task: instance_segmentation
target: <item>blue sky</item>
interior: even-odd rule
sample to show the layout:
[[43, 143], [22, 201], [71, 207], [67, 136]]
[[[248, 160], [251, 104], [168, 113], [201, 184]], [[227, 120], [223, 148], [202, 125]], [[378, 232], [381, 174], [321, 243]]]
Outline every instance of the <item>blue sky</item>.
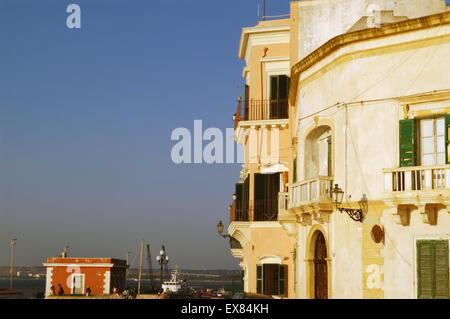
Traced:
[[[140, 239], [144, 238], [152, 246], [154, 255], [164, 243], [173, 262], [184, 268], [237, 268], [237, 261], [230, 256], [227, 242], [216, 235], [215, 225], [219, 219], [227, 220], [227, 209], [240, 169], [240, 165], [174, 165], [171, 161], [171, 130], [180, 126], [192, 129], [194, 119], [202, 119], [204, 127], [230, 128], [236, 98], [240, 93], [242, 63], [237, 57], [240, 28], [256, 24], [258, 0], [194, 0], [188, 1], [136, 0], [0, 0], [0, 266], [9, 264], [9, 239], [18, 237], [16, 264], [37, 266], [69, 244], [72, 256], [108, 256], [124, 258], [127, 250], [136, 255]], [[79, 4], [82, 11], [82, 30], [71, 30], [66, 27], [66, 6], [71, 3]], [[288, 13], [289, 1], [275, 0], [268, 3], [268, 14]]]

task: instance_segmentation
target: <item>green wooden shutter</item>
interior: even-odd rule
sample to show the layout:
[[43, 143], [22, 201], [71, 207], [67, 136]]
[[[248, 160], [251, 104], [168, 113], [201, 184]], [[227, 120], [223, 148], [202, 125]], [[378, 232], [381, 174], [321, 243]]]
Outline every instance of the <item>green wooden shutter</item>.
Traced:
[[450, 125], [450, 114], [447, 114], [445, 120], [445, 128], [446, 152], [446, 163], [449, 164], [450, 164]]
[[297, 181], [297, 158], [295, 158], [293, 162], [293, 183], [296, 183]]
[[417, 273], [418, 295], [418, 299], [432, 299], [434, 296], [433, 292], [434, 290], [435, 276], [433, 267], [434, 255], [433, 243], [430, 241], [423, 240], [425, 241], [417, 241]]
[[449, 299], [449, 245], [447, 240], [422, 240], [417, 242], [417, 269], [418, 273], [417, 277], [418, 283], [418, 298], [424, 298]]
[[416, 166], [416, 153], [415, 130], [415, 121], [412, 119], [407, 119], [403, 120], [400, 120], [399, 126], [400, 128], [400, 148], [399, 146], [400, 152], [400, 167], [407, 167]]
[[287, 265], [280, 265], [279, 268], [279, 277], [278, 275], [279, 281], [279, 291], [278, 295], [283, 296], [285, 296], [287, 293], [287, 279], [286, 281], [287, 273]]
[[263, 267], [261, 265], [257, 265], [257, 275], [256, 273], [257, 281], [257, 293], [263, 294]]
[[435, 270], [435, 298], [440, 299], [449, 299], [449, 250], [448, 241], [444, 240], [440, 240], [438, 241], [434, 241], [434, 246], [435, 264], [434, 262]]

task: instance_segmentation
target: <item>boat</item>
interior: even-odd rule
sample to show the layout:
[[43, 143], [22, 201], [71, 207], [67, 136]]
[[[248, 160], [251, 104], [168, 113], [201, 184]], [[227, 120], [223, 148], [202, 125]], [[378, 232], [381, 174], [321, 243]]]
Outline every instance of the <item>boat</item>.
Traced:
[[164, 281], [162, 285], [162, 291], [166, 294], [170, 295], [172, 297], [182, 297], [191, 296], [192, 292], [190, 288], [185, 280], [181, 279], [181, 273], [179, 267], [176, 267], [171, 273], [171, 279], [168, 281]]

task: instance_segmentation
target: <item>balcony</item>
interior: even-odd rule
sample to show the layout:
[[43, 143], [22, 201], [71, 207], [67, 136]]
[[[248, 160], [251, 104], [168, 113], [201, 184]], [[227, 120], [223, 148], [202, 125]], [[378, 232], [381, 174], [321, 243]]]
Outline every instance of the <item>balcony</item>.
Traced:
[[249, 204], [241, 200], [235, 200], [232, 205], [230, 209], [230, 222], [247, 222], [250, 220], [249, 211]]
[[329, 195], [333, 185], [333, 177], [327, 177], [321, 176], [308, 180], [293, 184], [290, 188], [290, 194], [289, 209], [299, 214], [303, 220], [302, 223], [308, 223], [309, 218], [312, 214], [314, 218], [322, 223], [324, 220], [324, 213], [328, 214], [333, 211], [332, 204]]
[[292, 208], [304, 206], [322, 202], [325, 203], [330, 203], [329, 193], [333, 186], [333, 177], [321, 177], [323, 176], [294, 184], [291, 187], [291, 196], [290, 207]]
[[250, 201], [250, 204], [244, 202], [237, 199], [233, 204], [230, 209], [230, 223], [235, 222], [246, 222], [251, 221], [251, 214], [253, 217], [253, 221], [277, 221], [278, 213], [278, 199], [263, 199], [261, 200]]
[[384, 170], [384, 182], [385, 196], [384, 200], [387, 205], [394, 209], [393, 212], [396, 222], [405, 226], [409, 225], [410, 216], [412, 212], [417, 211], [421, 214], [423, 222], [429, 224], [437, 224], [437, 212], [441, 209], [445, 209], [450, 212], [450, 165], [443, 165], [441, 166], [428, 166], [397, 168]]
[[289, 207], [289, 193], [285, 192], [280, 192], [278, 196], [278, 209], [279, 213], [283, 211], [287, 211]]
[[254, 205], [251, 205], [252, 210], [253, 214], [253, 221], [264, 221], [262, 222], [271, 221], [277, 221], [278, 217], [278, 199], [276, 198], [274, 199], [268, 199], [256, 200], [254, 201]]
[[400, 194], [406, 192], [415, 192], [419, 191], [424, 192], [440, 192], [447, 189], [450, 189], [450, 165], [446, 165], [444, 166], [422, 167], [412, 167], [393, 169], [388, 169], [384, 170], [385, 180], [385, 191], [388, 193], [396, 193]]
[[287, 99], [279, 100], [255, 100], [243, 101], [239, 98], [236, 112], [234, 115], [234, 124], [235, 130], [241, 121], [256, 121], [275, 120], [279, 120], [288, 119], [289, 115], [289, 104]]

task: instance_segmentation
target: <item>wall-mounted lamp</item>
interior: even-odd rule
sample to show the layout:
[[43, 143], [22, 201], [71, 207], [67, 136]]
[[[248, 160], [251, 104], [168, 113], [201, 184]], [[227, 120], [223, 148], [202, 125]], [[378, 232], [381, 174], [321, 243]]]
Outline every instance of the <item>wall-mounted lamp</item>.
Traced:
[[358, 222], [362, 222], [364, 218], [364, 215], [367, 211], [368, 207], [368, 203], [365, 193], [362, 198], [358, 203], [360, 207], [359, 209], [341, 207], [344, 195], [344, 191], [340, 188], [338, 184], [335, 184], [333, 189], [331, 191], [331, 196], [334, 206], [338, 210], [342, 213], [343, 212], [347, 213], [351, 219]]
[[218, 224], [216, 226], [218, 234], [224, 238], [230, 238], [230, 235], [226, 234], [223, 234], [224, 230], [224, 225], [221, 220], [220, 220]]

